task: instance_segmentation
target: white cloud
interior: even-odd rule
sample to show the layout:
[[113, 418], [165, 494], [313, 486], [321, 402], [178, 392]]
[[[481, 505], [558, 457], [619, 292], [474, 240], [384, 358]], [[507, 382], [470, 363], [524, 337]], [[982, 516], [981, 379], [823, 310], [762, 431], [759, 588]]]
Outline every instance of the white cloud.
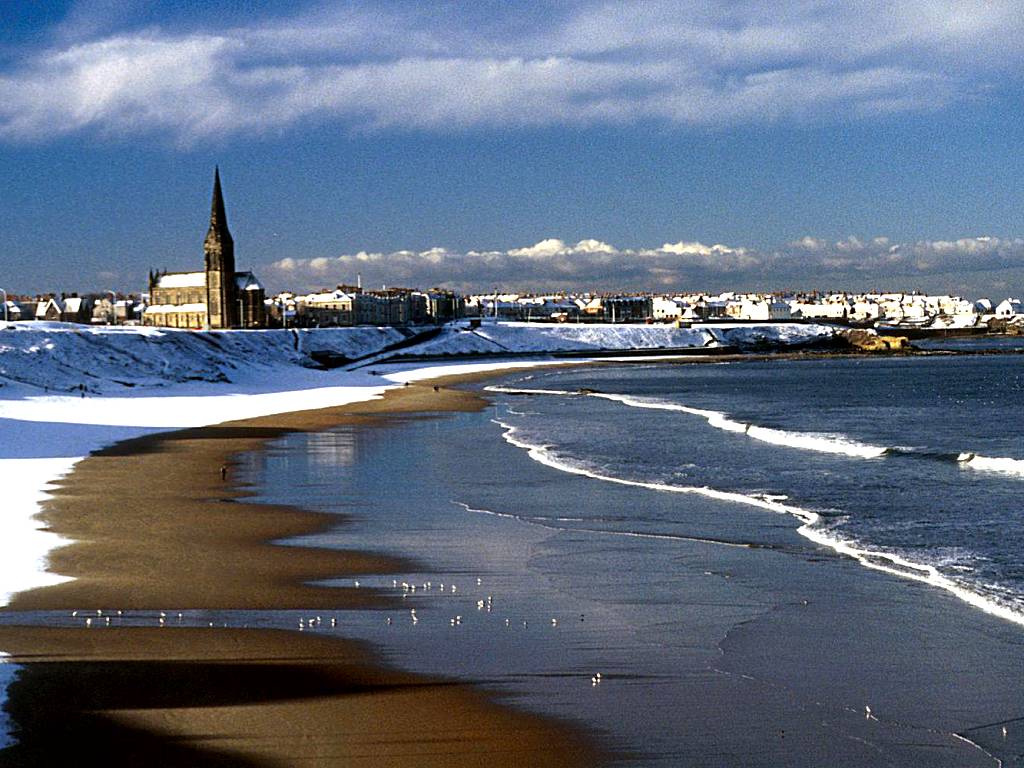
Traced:
[[1024, 65], [1024, 17], [1016, 0], [909, 0], [896, 4], [881, 0], [710, 4], [695, 0], [651, 1], [627, 6], [588, 1], [552, 10], [530, 23], [517, 14], [514, 23], [484, 25], [476, 15], [460, 9], [434, 14], [366, 3], [294, 18], [261, 20], [208, 33], [211, 25], [197, 22], [196, 31], [155, 27], [108, 32], [105, 25], [86, 27], [0, 70], [0, 139], [37, 140], [88, 129], [113, 134], [162, 131], [185, 143], [236, 132], [263, 132], [309, 119], [331, 119], [356, 131], [389, 128], [447, 131], [478, 127], [623, 124], [654, 120], [668, 124], [713, 126], [770, 121], [867, 119], [894, 111], [924, 111], [1020, 85]]
[[550, 238], [541, 241], [531, 246], [513, 249], [508, 252], [508, 256], [513, 257], [540, 258], [556, 256], [567, 256], [577, 254], [613, 254], [618, 251], [615, 247], [599, 240], [591, 239], [582, 240], [574, 245], [568, 245], [560, 239]]
[[886, 236], [862, 240], [852, 236], [836, 242], [808, 236], [773, 251], [717, 244], [712, 246], [685, 240], [655, 248], [622, 249], [598, 240], [582, 240], [572, 246], [557, 238], [545, 239], [531, 246], [500, 251], [455, 251], [438, 247], [419, 252], [407, 250], [385, 253], [362, 252], [329, 258], [302, 259], [284, 258], [262, 269], [275, 283], [302, 291], [329, 286], [334, 283], [352, 282], [360, 272], [366, 284], [421, 286], [445, 285], [456, 289], [486, 291], [498, 284], [511, 290], [605, 290], [628, 289], [699, 290], [813, 288], [868, 288], [882, 283], [907, 290], [929, 280], [948, 283], [950, 278], [983, 273], [990, 284], [999, 275], [1024, 273], [1024, 240], [974, 236], [950, 241], [922, 241], [893, 244]]

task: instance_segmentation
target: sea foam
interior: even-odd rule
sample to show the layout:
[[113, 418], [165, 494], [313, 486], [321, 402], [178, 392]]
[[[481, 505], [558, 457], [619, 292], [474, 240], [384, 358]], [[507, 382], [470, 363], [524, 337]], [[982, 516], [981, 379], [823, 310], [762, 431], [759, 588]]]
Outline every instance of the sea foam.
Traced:
[[556, 470], [605, 482], [669, 493], [697, 495], [724, 502], [730, 502], [790, 516], [800, 522], [796, 532], [815, 543], [851, 558], [868, 568], [930, 585], [948, 592], [976, 609], [1024, 627], [1024, 612], [989, 595], [982, 594], [942, 573], [933, 565], [914, 562], [898, 554], [863, 547], [858, 542], [840, 537], [818, 513], [790, 504], [783, 503], [775, 497], [766, 495], [751, 495], [704, 486], [685, 486], [628, 479], [596, 471], [582, 462], [559, 456], [550, 445], [532, 443], [521, 437], [519, 427], [494, 419], [494, 423], [504, 430], [503, 437], [509, 444], [526, 451], [532, 460]]
[[1010, 475], [1024, 478], [1024, 460], [1001, 457], [990, 457], [982, 456], [971, 453], [961, 453], [956, 460], [963, 466], [973, 469]]
[[714, 428], [729, 432], [745, 434], [749, 437], [766, 443], [822, 453], [844, 455], [855, 458], [869, 459], [881, 457], [889, 452], [890, 448], [858, 442], [842, 435], [823, 433], [796, 432], [777, 429], [739, 421], [720, 411], [696, 408], [669, 401], [618, 394], [586, 391], [574, 392], [560, 390], [526, 389], [494, 386], [486, 388], [490, 391], [512, 394], [552, 395], [557, 396], [587, 396], [617, 402], [630, 407], [685, 413], [703, 418]]

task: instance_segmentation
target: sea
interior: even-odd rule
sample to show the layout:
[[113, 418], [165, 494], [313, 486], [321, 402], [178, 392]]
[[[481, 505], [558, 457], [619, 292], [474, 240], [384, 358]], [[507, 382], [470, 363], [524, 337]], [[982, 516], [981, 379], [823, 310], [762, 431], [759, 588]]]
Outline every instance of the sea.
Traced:
[[[629, 483], [659, 492], [686, 495], [714, 513], [697, 516], [641, 513], [606, 518], [581, 516], [580, 525], [650, 535], [716, 538], [723, 530], [748, 531], [736, 541], [758, 543], [770, 539], [749, 525], [752, 510], [785, 515], [802, 536], [857, 559], [866, 567], [882, 569], [945, 589], [978, 608], [1024, 626], [1024, 358], [1012, 354], [988, 357], [864, 358], [772, 361], [696, 366], [653, 366], [533, 374], [486, 390], [500, 396], [504, 411], [494, 420], [504, 439], [547, 466], [610, 483]], [[722, 524], [725, 516], [744, 517], [748, 525]]]
[[407, 573], [331, 581], [328, 586], [377, 590], [385, 607], [344, 616], [338, 632], [374, 643], [397, 666], [478, 684], [503, 700], [587, 730], [620, 765], [1019, 765], [1024, 756], [1024, 354], [953, 340], [932, 350], [978, 353], [901, 357], [762, 358], [724, 362], [612, 364], [522, 371], [474, 386], [489, 402], [480, 412], [391, 418], [382, 425], [349, 425], [323, 433], [288, 435], [247, 458], [246, 477], [260, 498], [339, 513], [337, 529], [284, 544], [368, 549], [403, 556], [415, 563]]

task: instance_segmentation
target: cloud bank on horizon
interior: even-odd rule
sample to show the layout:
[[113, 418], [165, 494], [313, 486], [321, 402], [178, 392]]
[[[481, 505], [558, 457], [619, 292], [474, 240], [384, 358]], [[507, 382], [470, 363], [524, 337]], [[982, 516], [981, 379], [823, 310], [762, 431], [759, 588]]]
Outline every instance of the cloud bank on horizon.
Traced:
[[359, 3], [219, 25], [210, 17], [196, 22], [99, 24], [73, 19], [51, 31], [49, 42], [9, 54], [0, 66], [0, 141], [44, 141], [81, 132], [118, 136], [159, 134], [186, 145], [232, 134], [259, 135], [304, 124], [330, 122], [355, 132], [393, 129], [444, 132], [489, 128], [655, 123], [712, 128], [783, 121], [828, 122], [937, 110], [958, 103], [997, 98], [1022, 85], [1024, 17], [1018, 0], [878, 0], [762, 3], [649, 0], [641, 5], [592, 2], [471, 7]]
[[385, 253], [360, 253], [307, 259], [285, 257], [262, 269], [270, 283], [305, 292], [354, 282], [359, 274], [365, 285], [435, 286], [470, 292], [487, 292], [497, 286], [504, 290], [534, 291], [581, 290], [612, 290], [691, 291], [812, 289], [893, 290], [926, 289], [964, 291], [983, 285], [987, 288], [1009, 287], [999, 276], [1019, 279], [1024, 272], [1024, 239], [976, 237], [955, 240], [896, 243], [882, 236], [865, 241], [852, 237], [834, 243], [808, 236], [777, 249], [763, 250], [680, 241], [655, 248], [622, 249], [592, 238], [572, 244], [548, 238], [534, 245], [502, 251], [454, 252], [443, 248]]

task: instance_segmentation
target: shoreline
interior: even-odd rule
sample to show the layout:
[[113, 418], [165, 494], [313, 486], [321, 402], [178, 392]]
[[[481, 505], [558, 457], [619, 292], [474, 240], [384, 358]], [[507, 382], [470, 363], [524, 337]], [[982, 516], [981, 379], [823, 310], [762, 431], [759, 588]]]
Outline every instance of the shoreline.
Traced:
[[[392, 386], [382, 399], [357, 402], [318, 411], [300, 411], [224, 424], [212, 427], [161, 433], [131, 440], [116, 447], [98, 451], [95, 456], [86, 459], [80, 464], [85, 464], [95, 458], [94, 464], [122, 463], [134, 453], [139, 452], [141, 463], [147, 457], [162, 457], [175, 456], [175, 449], [190, 453], [189, 447], [195, 445], [215, 449], [215, 443], [222, 441], [236, 446], [232, 453], [259, 449], [241, 447], [249, 441], [260, 443], [288, 432], [320, 429], [341, 423], [336, 419], [343, 418], [347, 423], [362, 424], [374, 424], [391, 415], [437, 412], [447, 409], [437, 407], [438, 400], [456, 396], [460, 401], [460, 406], [454, 409], [477, 409], [486, 406], [487, 401], [474, 394], [461, 390], [447, 390], [435, 391], [435, 387], [441, 387], [483, 379], [488, 379], [516, 369], [571, 365], [576, 366], [589, 363], [599, 365], [624, 361], [574, 361], [525, 361], [468, 373], [454, 371], [462, 366], [454, 365], [446, 368], [416, 369], [387, 373], [391, 380], [413, 382], [428, 380], [426, 385], [414, 384], [404, 387]], [[112, 647], [98, 648], [91, 642], [104, 631], [96, 628], [90, 630], [59, 629], [53, 631], [62, 635], [66, 632], [66, 640], [75, 644], [74, 633], [85, 633], [82, 640], [88, 640], [88, 655], [83, 653], [78, 663], [91, 667], [93, 671], [84, 676], [83, 680], [92, 679], [95, 670], [114, 663], [131, 665], [138, 661], [138, 650]], [[358, 558], [362, 556], [366, 558], [361, 565], [367, 569], [363, 573], [379, 573], [388, 569], [405, 570], [411, 567], [409, 563], [387, 558], [377, 561], [363, 553], [331, 553], [319, 560], [321, 553], [306, 559], [304, 553], [317, 551], [291, 547], [285, 548], [271, 545], [269, 549], [284, 550], [288, 557], [300, 557], [307, 563], [318, 563], [328, 569], [327, 575], [337, 576], [339, 572], [332, 570], [340, 561], [334, 556]], [[225, 502], [222, 496], [225, 485], [220, 478], [218, 460], [208, 457], [197, 465], [205, 470], [203, 491], [195, 501], [214, 511], [219, 507], [231, 506], [236, 508], [245, 504], [244, 499], [251, 494], [244, 488], [237, 489], [238, 502]], [[220, 664], [222, 652], [209, 649], [201, 628], [152, 630], [134, 628], [125, 632], [142, 639], [146, 644], [154, 642], [153, 637], [161, 632], [187, 632], [194, 638], [187, 641], [191, 662], [198, 667], [209, 663]], [[26, 602], [18, 604], [19, 599], [33, 593], [22, 593], [5, 612], [20, 610], [60, 610], [81, 608], [82, 604], [73, 605], [77, 589], [66, 584], [53, 588], [36, 590], [41, 593], [52, 592], [55, 596], [35, 605], [26, 597]], [[314, 530], [326, 522], [341, 522], [338, 516], [297, 510], [293, 507], [268, 507], [274, 512], [267, 517], [289, 517], [297, 530], [285, 535], [299, 535]], [[357, 590], [327, 589], [307, 587], [292, 592], [293, 597], [305, 592], [332, 593], [338, 598], [331, 606], [344, 610], [334, 603], [353, 600], [344, 606], [357, 608], [383, 604], [384, 598], [364, 588], [358, 595], [352, 594], [342, 598], [342, 593], [353, 593]], [[17, 663], [40, 661], [26, 637], [12, 632], [13, 628], [0, 627], [0, 649], [7, 649], [3, 641], [13, 642], [11, 648], [16, 650], [14, 657], [7, 660]], [[125, 589], [122, 573], [113, 572], [104, 576], [109, 582], [103, 593], [111, 601], [102, 608], [117, 608], [119, 600], [135, 599], [140, 595]], [[173, 730], [168, 722], [155, 720], [139, 714], [132, 726], [161, 730], [166, 738], [180, 739], [183, 734]], [[94, 506], [98, 506], [99, 492], [110, 487], [111, 480], [97, 467], [93, 481], [98, 491], [90, 497], [83, 495], [72, 500], [80, 504], [92, 501]], [[263, 644], [263, 649], [275, 647], [274, 630], [245, 630], [244, 636], [254, 636], [253, 644]], [[572, 764], [579, 756], [581, 739], [570, 726], [570, 741], [575, 745], [569, 750], [566, 763], [556, 762], [551, 764]], [[201, 707], [185, 706], [175, 711], [174, 718], [183, 718], [183, 722], [195, 714], [192, 710], [209, 709], [205, 702]], [[43, 658], [58, 664], [67, 664], [67, 658], [50, 650], [43, 650]], [[347, 658], [361, 660], [363, 651], [356, 644], [343, 652]], [[693, 357], [684, 360], [662, 361], [689, 364], [701, 362], [719, 362], [720, 358], [702, 359]], [[250, 603], [238, 606], [227, 604], [219, 606], [212, 602], [208, 607], [244, 607], [259, 608], [260, 600], [252, 599]], [[51, 503], [57, 505], [68, 500], [68, 493], [59, 489]], [[284, 660], [269, 657], [268, 665], [276, 669], [278, 663], [287, 664], [294, 660], [287, 656]], [[69, 563], [78, 563], [80, 567], [89, 566], [89, 558], [73, 557], [69, 554]], [[286, 568], [276, 574], [276, 578], [296, 578], [296, 573]], [[194, 765], [217, 764], [198, 761], [197, 755], [192, 754], [184, 764]], [[233, 761], [222, 764], [249, 765], [236, 755], [222, 758]], [[197, 728], [209, 729], [211, 725], [200, 718], [191, 720]], [[295, 608], [328, 609], [324, 606], [310, 605], [296, 602]], [[139, 463], [129, 475], [147, 476]], [[588, 760], [581, 760], [576, 764], [592, 764], [593, 752], [588, 752]], [[306, 635], [292, 649], [306, 648]], [[235, 658], [230, 663], [251, 664], [252, 660]], [[287, 590], [280, 590], [274, 585], [275, 594], [280, 597], [289, 594]], [[147, 562], [146, 557], [139, 556], [134, 563], [140, 566]], [[742, 360], [764, 359], [755, 355], [743, 355]], [[811, 358], [808, 353], [793, 353], [792, 357]], [[470, 690], [484, 701], [490, 700], [487, 695]], [[314, 656], [319, 653], [316, 647], [309, 645], [309, 653]], [[265, 552], [253, 550], [252, 556], [263, 558]], [[160, 604], [164, 608], [185, 607], [180, 605]], [[196, 480], [196, 472], [190, 472], [190, 483]], [[263, 707], [267, 702], [243, 705]], [[477, 363], [467, 364], [464, 368], [478, 368]], [[546, 731], [545, 739], [555, 738], [550, 731]], [[161, 444], [166, 444], [170, 447], [161, 454]], [[322, 572], [315, 572], [308, 578], [316, 579]], [[297, 633], [281, 632], [285, 636], [295, 637]], [[66, 480], [73, 485], [75, 472]], [[123, 602], [124, 607], [131, 608], [135, 603]], [[93, 535], [103, 535], [102, 531], [90, 530]], [[440, 370], [448, 371], [447, 375], [437, 376]], [[159, 674], [154, 671], [145, 673], [155, 677]], [[204, 752], [201, 759], [205, 760], [210, 756]], [[225, 632], [236, 633], [240, 630], [230, 629]], [[224, 739], [232, 739], [236, 736], [224, 735]], [[29, 761], [15, 764], [39, 764]], [[127, 732], [122, 731], [118, 738], [123, 738]], [[63, 667], [61, 674], [66, 675], [68, 670]], [[99, 594], [96, 583], [91, 586]], [[527, 725], [527, 730], [534, 729], [534, 725]], [[647, 361], [632, 359], [631, 363]], [[282, 536], [270, 536], [275, 541]], [[774, 358], [780, 355], [769, 355], [764, 357]], [[147, 703], [143, 710], [154, 705]], [[244, 589], [235, 592], [240, 596]], [[321, 658], [326, 664], [331, 660]], [[486, 759], [488, 766], [494, 762]], [[532, 758], [532, 764], [540, 764]], [[358, 562], [352, 567], [361, 567]], [[288, 607], [278, 605], [266, 607]], [[217, 470], [216, 478], [211, 476]], [[91, 466], [84, 469], [92, 471]]]
[[[296, 609], [337, 612], [340, 627], [347, 609], [388, 606], [391, 601], [373, 590], [310, 586], [315, 580], [406, 571], [410, 562], [372, 553], [279, 546], [273, 542], [345, 524], [340, 516], [249, 502], [250, 491], [231, 480], [232, 455], [260, 450], [267, 441], [289, 432], [318, 430], [342, 424], [373, 424], [392, 416], [479, 409], [487, 402], [474, 394], [437, 385], [394, 387], [380, 399], [315, 411], [303, 411], [131, 439], [88, 456], [61, 481], [46, 504], [45, 521], [50, 528], [77, 541], [52, 553], [54, 568], [76, 580], [17, 594], [4, 611], [102, 611], [113, 626], [76, 627], [0, 626], [0, 647], [11, 655], [6, 661], [24, 666], [8, 700], [22, 728], [17, 745], [3, 752], [4, 765], [38, 765], [66, 759], [64, 741], [54, 741], [53, 728], [82, 728], [81, 737], [97, 747], [127, 744], [134, 753], [113, 765], [155, 764], [180, 751], [180, 765], [246, 765], [297, 758], [280, 724], [290, 722], [317, 759], [329, 764], [501, 765], [593, 765], [600, 755], [577, 728], [495, 704], [495, 697], [472, 688], [388, 669], [359, 643], [280, 630], [183, 628], [156, 624], [156, 611], [216, 609]], [[146, 502], [114, 518], [102, 502], [113, 487], [126, 497]], [[153, 613], [153, 627], [117, 627], [116, 611]], [[425, 736], [411, 743], [394, 714], [397, 707], [406, 726], [418, 720]], [[94, 689], [101, 670], [116, 671], [114, 682]], [[175, 679], [194, 693], [167, 694]], [[62, 725], [52, 722], [59, 698]], [[337, 733], [339, 722], [360, 723]]]

